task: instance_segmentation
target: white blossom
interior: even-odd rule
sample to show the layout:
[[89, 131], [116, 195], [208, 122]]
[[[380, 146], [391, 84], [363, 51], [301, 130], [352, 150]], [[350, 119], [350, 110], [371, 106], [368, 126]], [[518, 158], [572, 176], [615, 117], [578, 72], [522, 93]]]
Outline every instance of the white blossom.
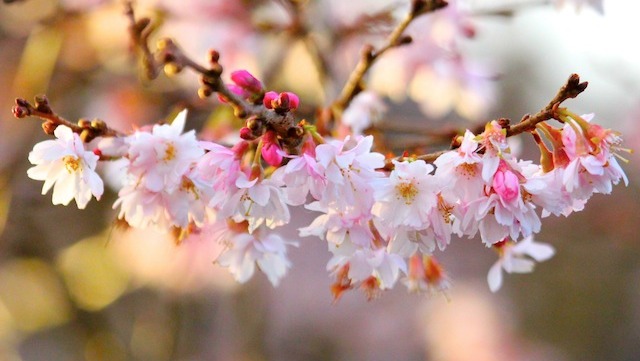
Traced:
[[95, 170], [99, 156], [90, 151], [85, 150], [83, 143], [79, 136], [66, 126], [60, 125], [55, 129], [54, 134], [57, 139], [44, 141], [35, 145], [29, 156], [29, 160], [34, 166], [27, 171], [28, 176], [33, 179], [45, 181], [41, 193], [46, 194], [53, 186], [53, 204], [68, 205], [74, 198], [79, 209], [84, 209], [93, 195], [99, 200], [105, 188], [102, 180]]

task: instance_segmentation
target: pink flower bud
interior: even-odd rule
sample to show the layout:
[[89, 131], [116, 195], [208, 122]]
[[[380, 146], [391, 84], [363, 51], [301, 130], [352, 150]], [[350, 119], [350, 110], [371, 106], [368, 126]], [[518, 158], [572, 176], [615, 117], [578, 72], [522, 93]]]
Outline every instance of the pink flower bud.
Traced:
[[274, 102], [278, 100], [279, 98], [279, 94], [273, 91], [270, 91], [265, 94], [263, 101], [264, 106], [269, 109], [274, 109]]
[[244, 127], [240, 129], [240, 138], [244, 139], [245, 140], [251, 140], [255, 139], [255, 136], [251, 130], [247, 127]]
[[291, 92], [287, 92], [283, 94], [287, 94], [288, 98], [288, 102], [289, 104], [288, 108], [291, 109], [297, 109], [299, 105], [299, 97], [295, 94]]
[[256, 78], [246, 70], [239, 70], [231, 73], [231, 79], [235, 84], [244, 89], [252, 93], [260, 93], [262, 90], [262, 83]]
[[283, 157], [283, 152], [278, 143], [277, 144], [276, 134], [272, 131], [267, 131], [263, 136], [263, 146], [261, 152], [263, 158], [269, 165], [274, 166], [278, 166], [282, 163]]
[[283, 92], [279, 94], [275, 92], [271, 91], [266, 93], [263, 100], [263, 104], [269, 109], [275, 110], [279, 112], [286, 112], [297, 109], [299, 105], [299, 97], [295, 94], [291, 92]]
[[510, 202], [514, 200], [519, 195], [520, 185], [519, 180], [516, 174], [505, 167], [500, 167], [494, 176], [492, 185], [497, 194], [501, 197], [500, 198], [506, 202]]

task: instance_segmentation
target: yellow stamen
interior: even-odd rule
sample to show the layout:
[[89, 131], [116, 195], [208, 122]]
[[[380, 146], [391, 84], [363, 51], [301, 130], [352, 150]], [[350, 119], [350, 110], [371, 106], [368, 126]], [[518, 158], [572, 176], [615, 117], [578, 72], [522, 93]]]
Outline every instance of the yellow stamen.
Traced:
[[175, 145], [171, 142], [167, 144], [167, 147], [165, 151], [165, 155], [163, 159], [163, 161], [168, 162], [176, 158], [176, 149]]
[[404, 199], [405, 204], [409, 205], [413, 203], [414, 200], [418, 193], [418, 191], [413, 183], [401, 183], [395, 186], [396, 190], [400, 196]]
[[68, 155], [62, 158], [62, 159], [69, 174], [71, 174], [81, 169], [81, 164], [79, 158], [75, 156], [71, 155]]

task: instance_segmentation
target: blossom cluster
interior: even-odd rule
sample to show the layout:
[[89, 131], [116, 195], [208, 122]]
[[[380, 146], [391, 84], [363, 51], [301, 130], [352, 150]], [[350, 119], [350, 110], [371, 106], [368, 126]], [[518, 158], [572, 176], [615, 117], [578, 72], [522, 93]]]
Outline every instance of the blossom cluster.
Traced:
[[[118, 218], [136, 229], [152, 228], [177, 235], [178, 240], [205, 229], [214, 229], [212, 242], [222, 243], [226, 250], [218, 256], [217, 263], [228, 268], [238, 282], [246, 282], [259, 268], [275, 286], [292, 266], [286, 251], [299, 242], [282, 238], [277, 230], [291, 223], [293, 209], [304, 208], [318, 215], [310, 224], [299, 229], [299, 237], [314, 236], [326, 241], [331, 256], [326, 269], [336, 277], [332, 290], [337, 298], [347, 289], [362, 288], [369, 296], [393, 287], [399, 281], [413, 291], [446, 291], [450, 279], [434, 255], [446, 249], [454, 237], [480, 238], [485, 246], [496, 250], [500, 260], [489, 270], [488, 282], [493, 292], [502, 285], [502, 272], [531, 272], [535, 261], [544, 261], [554, 255], [553, 247], [533, 241], [533, 235], [541, 231], [541, 217], [567, 215], [582, 210], [592, 194], [610, 194], [613, 185], [628, 181], [618, 162], [622, 149], [620, 134], [592, 122], [593, 115], [579, 116], [563, 108], [556, 110], [556, 119], [564, 124], [559, 128], [542, 121], [535, 126], [541, 157], [540, 164], [518, 158], [510, 149], [505, 126], [492, 120], [479, 135], [468, 130], [454, 140], [456, 148], [443, 153], [431, 163], [412, 155], [390, 158], [373, 151], [374, 137], [357, 134], [372, 115], [356, 102], [361, 120], [353, 119], [354, 133], [341, 139], [323, 138], [313, 126], [301, 121], [298, 147], [285, 147], [286, 140], [268, 125], [242, 127], [238, 143], [230, 147], [210, 141], [198, 141], [194, 131], [184, 131], [187, 114], [184, 110], [170, 123], [139, 129], [129, 135], [102, 137], [86, 143], [66, 125], [57, 125], [55, 139], [36, 144], [28, 159], [35, 165], [27, 172], [31, 178], [44, 181], [43, 194], [53, 187], [53, 204], [66, 204], [75, 199], [79, 208], [84, 208], [93, 195], [98, 200], [103, 194], [103, 183], [95, 168], [99, 160], [119, 165], [105, 168], [105, 177], [121, 179], [113, 209], [118, 209]], [[233, 73], [231, 90], [240, 97], [263, 103], [267, 112], [284, 118], [297, 110], [300, 101], [294, 93], [265, 92], [261, 83], [245, 70]], [[380, 107], [372, 108], [378, 118]]]

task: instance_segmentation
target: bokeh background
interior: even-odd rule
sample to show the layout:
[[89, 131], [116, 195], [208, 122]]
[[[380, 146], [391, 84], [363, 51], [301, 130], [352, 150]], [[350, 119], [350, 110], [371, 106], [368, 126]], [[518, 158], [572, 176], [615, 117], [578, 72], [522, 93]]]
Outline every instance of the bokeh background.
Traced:
[[[290, 254], [294, 267], [276, 289], [260, 273], [243, 286], [213, 262], [221, 250], [213, 241], [192, 237], [178, 246], [168, 237], [148, 231], [123, 231], [114, 225], [113, 191], [84, 210], [51, 205], [50, 195], [40, 196], [41, 184], [26, 177], [27, 156], [33, 144], [46, 138], [35, 119], [17, 120], [10, 114], [14, 98], [47, 93], [55, 110], [69, 119], [98, 117], [123, 130], [160, 120], [180, 107], [190, 107], [189, 127], [199, 129], [204, 138], [221, 137], [237, 125], [230, 114], [213, 100], [198, 100], [196, 76], [187, 74], [144, 81], [128, 40], [122, 2], [92, 0], [29, 0], [0, 5], [0, 217], [0, 360], [448, 360], [640, 360], [640, 158], [634, 154], [624, 167], [630, 177], [629, 187], [617, 186], [611, 196], [594, 195], [584, 211], [565, 218], [546, 218], [537, 239], [553, 244], [558, 254], [529, 275], [508, 275], [502, 290], [492, 295], [486, 283], [486, 273], [496, 257], [477, 240], [457, 240], [439, 257], [454, 285], [446, 297], [408, 294], [401, 286], [370, 302], [356, 290], [333, 304], [325, 266], [329, 255], [320, 239], [298, 238], [296, 230], [314, 217], [305, 211], [285, 233], [301, 245]], [[591, 83], [586, 93], [564, 104], [579, 113], [595, 112], [600, 122], [622, 131], [628, 147], [640, 148], [640, 22], [640, 5], [626, 0], [604, 0], [602, 10], [589, 1], [577, 7], [571, 2], [458, 0], [456, 11], [410, 28], [417, 46], [390, 53], [371, 74], [370, 85], [384, 94], [388, 110], [376, 129], [392, 147], [435, 145], [431, 136], [451, 125], [470, 127], [499, 116], [516, 120], [543, 107], [573, 71]], [[195, 59], [205, 59], [208, 48], [219, 48], [224, 69], [249, 69], [264, 78], [270, 88], [297, 91], [303, 99], [302, 114], [312, 118], [314, 107], [328, 103], [340, 88], [364, 41], [378, 41], [407, 3], [386, 1], [177, 1], [147, 0], [136, 3], [136, 9], [159, 23], [158, 33], [173, 36]], [[307, 34], [291, 31], [290, 3], [307, 6], [300, 18], [308, 22]], [[434, 43], [445, 46], [457, 61], [444, 63], [432, 56]], [[536, 156], [531, 139], [522, 139], [522, 153]], [[376, 26], [365, 29], [362, 15]], [[316, 66], [319, 58], [330, 65]]]

